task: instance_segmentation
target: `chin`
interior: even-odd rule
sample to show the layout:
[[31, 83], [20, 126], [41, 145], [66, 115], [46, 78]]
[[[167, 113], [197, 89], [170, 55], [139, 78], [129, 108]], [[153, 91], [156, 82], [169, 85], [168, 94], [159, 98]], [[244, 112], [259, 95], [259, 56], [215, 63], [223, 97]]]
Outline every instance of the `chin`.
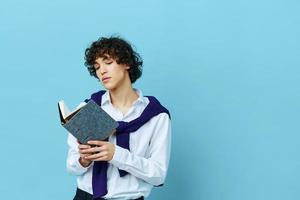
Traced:
[[116, 86], [111, 84], [103, 84], [103, 87], [107, 90], [108, 90], [112, 91], [116, 89]]
[[121, 81], [110, 81], [106, 83], [102, 83], [103, 87], [107, 90], [112, 91], [116, 90], [122, 86], [123, 82]]

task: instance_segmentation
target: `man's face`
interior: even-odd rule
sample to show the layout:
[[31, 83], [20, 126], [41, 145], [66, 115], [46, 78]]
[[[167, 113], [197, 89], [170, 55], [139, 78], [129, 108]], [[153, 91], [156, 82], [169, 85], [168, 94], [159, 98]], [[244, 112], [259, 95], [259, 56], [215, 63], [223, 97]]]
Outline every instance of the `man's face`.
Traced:
[[96, 71], [96, 74], [99, 79], [104, 87], [109, 90], [113, 90], [120, 86], [122, 84], [126, 82], [126, 79], [130, 79], [129, 76], [127, 69], [129, 69], [129, 67], [125, 65], [121, 64], [119, 64], [113, 59], [107, 55], [106, 57], [100, 57], [95, 60], [95, 64], [94, 67]]

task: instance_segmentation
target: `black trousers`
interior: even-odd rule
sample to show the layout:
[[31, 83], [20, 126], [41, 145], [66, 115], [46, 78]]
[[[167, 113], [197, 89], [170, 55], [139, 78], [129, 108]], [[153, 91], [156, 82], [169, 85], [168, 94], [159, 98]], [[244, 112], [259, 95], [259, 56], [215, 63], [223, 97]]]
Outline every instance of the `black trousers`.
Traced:
[[[101, 198], [93, 199], [93, 195], [90, 194], [78, 188], [77, 187], [75, 198], [74, 196], [73, 200], [104, 200], [104, 198]], [[144, 197], [139, 197], [141, 198], [133, 199], [134, 200], [144, 200]]]

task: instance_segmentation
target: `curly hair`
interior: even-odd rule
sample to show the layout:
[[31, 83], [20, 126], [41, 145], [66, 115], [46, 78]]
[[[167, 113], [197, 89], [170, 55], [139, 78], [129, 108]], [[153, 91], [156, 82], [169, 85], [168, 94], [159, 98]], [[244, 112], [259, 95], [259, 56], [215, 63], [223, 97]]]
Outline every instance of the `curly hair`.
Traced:
[[112, 58], [119, 64], [124, 64], [130, 67], [128, 71], [131, 83], [134, 83], [137, 79], [141, 77], [142, 73], [142, 68], [143, 62], [139, 54], [133, 50], [132, 46], [128, 42], [121, 38], [112, 36], [108, 38], [104, 37], [100, 37], [97, 41], [94, 41], [85, 51], [85, 64], [91, 76], [93, 76], [98, 79], [95, 68], [94, 69], [95, 60], [100, 57], [105, 58], [108, 54]]

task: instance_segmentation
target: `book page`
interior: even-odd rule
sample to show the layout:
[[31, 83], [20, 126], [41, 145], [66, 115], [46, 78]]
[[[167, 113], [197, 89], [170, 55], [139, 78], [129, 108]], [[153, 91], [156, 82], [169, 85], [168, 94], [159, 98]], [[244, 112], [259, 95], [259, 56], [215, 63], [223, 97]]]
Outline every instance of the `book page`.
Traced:
[[65, 119], [65, 121], [67, 121], [71, 119], [78, 111], [79, 113], [79, 111], [82, 107], [86, 105], [86, 104], [87, 103], [83, 102], [79, 104], [74, 111], [71, 112]]
[[81, 108], [88, 103], [84, 102], [81, 102], [76, 108], [76, 110], [80, 109]]
[[58, 102], [60, 110], [61, 110], [62, 116], [65, 121], [67, 121], [79, 111], [82, 107], [86, 105], [86, 103], [85, 102], [81, 102], [76, 108], [75, 110], [71, 112], [69, 108], [67, 106], [63, 100], [62, 100]]
[[71, 113], [69, 109], [63, 100], [62, 100], [58, 102], [59, 107], [62, 115], [63, 119], [66, 119]]

